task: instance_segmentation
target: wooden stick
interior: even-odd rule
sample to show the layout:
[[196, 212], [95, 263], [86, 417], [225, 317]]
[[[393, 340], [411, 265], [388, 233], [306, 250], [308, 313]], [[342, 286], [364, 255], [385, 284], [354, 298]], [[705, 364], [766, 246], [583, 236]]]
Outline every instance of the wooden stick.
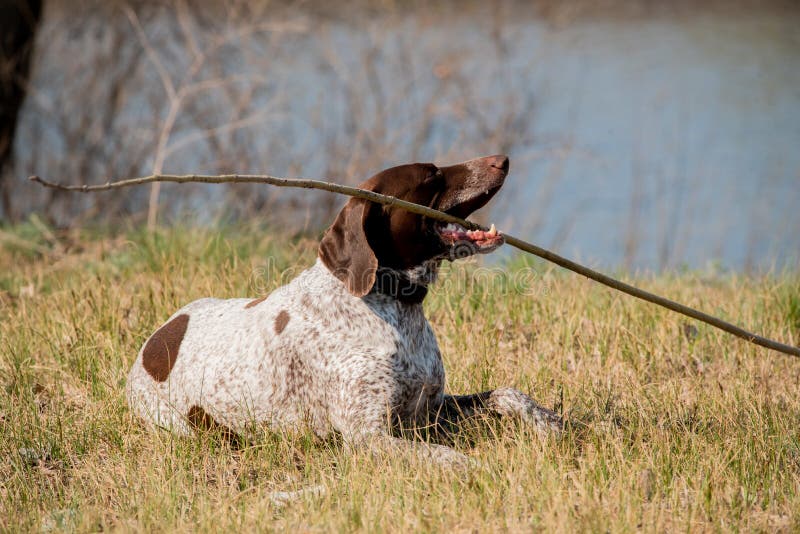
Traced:
[[[87, 193], [110, 190], [154, 182], [197, 183], [255, 183], [286, 187], [317, 189], [359, 198], [390, 206], [395, 206], [439, 221], [458, 224], [468, 229], [488, 230], [485, 227], [431, 208], [367, 190], [316, 180], [283, 178], [264, 175], [175, 175], [158, 174], [95, 185], [63, 185], [46, 181], [37, 176], [30, 176], [31, 180], [49, 188]], [[532, 254], [612, 288], [713, 326], [757, 345], [800, 358], [800, 348], [773, 340], [748, 331], [724, 320], [617, 280], [542, 248], [507, 234], [503, 234], [506, 243], [524, 252]]]

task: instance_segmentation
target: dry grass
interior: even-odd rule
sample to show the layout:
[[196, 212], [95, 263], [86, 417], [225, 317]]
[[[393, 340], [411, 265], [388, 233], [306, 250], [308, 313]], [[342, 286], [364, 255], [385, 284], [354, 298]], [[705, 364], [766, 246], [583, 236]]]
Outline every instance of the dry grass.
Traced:
[[[577, 277], [518, 260], [506, 267], [507, 274], [529, 269], [525, 278], [503, 275], [488, 277], [462, 291], [450, 285], [435, 292], [425, 304], [447, 361], [449, 390], [464, 393], [504, 384], [531, 391], [542, 403], [563, 411], [572, 425], [563, 439], [540, 442], [513, 425], [486, 431], [468, 451], [483, 467], [461, 476], [398, 457], [374, 458], [348, 455], [334, 442], [319, 442], [306, 434], [270, 435], [240, 451], [232, 451], [214, 434], [186, 440], [147, 432], [129, 415], [122, 392], [127, 370], [144, 338], [177, 307], [201, 295], [240, 296], [269, 291], [284, 269], [308, 265], [314, 257], [313, 239], [280, 240], [256, 228], [229, 229], [222, 234], [193, 229], [172, 230], [151, 239], [135, 232], [120, 236], [80, 234], [53, 236], [31, 225], [5, 230], [0, 241], [0, 527], [5, 530], [247, 531], [251, 530], [346, 531], [529, 531], [800, 530], [800, 445], [798, 441], [800, 361], [758, 349], [704, 326], [689, 326], [678, 316], [609, 291]], [[756, 278], [688, 273], [635, 279], [642, 286], [784, 340], [800, 343], [800, 276], [795, 272]], [[271, 491], [300, 488], [322, 482], [329, 492], [279, 508], [270, 503]], [[474, 264], [450, 268], [450, 280], [473, 280]]]

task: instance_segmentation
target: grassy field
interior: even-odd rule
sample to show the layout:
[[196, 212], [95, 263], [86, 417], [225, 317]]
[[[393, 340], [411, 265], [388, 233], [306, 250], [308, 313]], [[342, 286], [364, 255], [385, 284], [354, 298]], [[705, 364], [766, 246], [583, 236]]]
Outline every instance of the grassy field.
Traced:
[[[311, 264], [315, 254], [315, 239], [283, 238], [259, 228], [233, 228], [220, 233], [194, 229], [171, 230], [150, 238], [136, 231], [114, 236], [86, 231], [55, 235], [38, 223], [0, 231], [0, 528], [5, 531], [75, 530], [194, 531], [232, 530], [355, 531], [691, 531], [800, 529], [800, 360], [759, 349], [723, 333], [542, 264], [515, 259], [500, 271], [485, 271], [470, 263], [447, 268], [446, 281], [424, 304], [444, 354], [450, 392], [470, 392], [508, 384], [530, 392], [543, 404], [562, 412], [570, 424], [563, 438], [540, 441], [524, 429], [509, 425], [487, 429], [466, 452], [481, 464], [468, 474], [451, 473], [405, 457], [351, 455], [334, 442], [323, 442], [306, 433], [270, 434], [235, 451], [214, 433], [187, 440], [145, 430], [130, 414], [123, 398], [126, 373], [144, 339], [178, 307], [200, 296], [257, 296], [278, 285], [282, 274]], [[756, 277], [691, 273], [625, 278], [643, 287], [787, 342], [800, 344], [800, 271]], [[303, 488], [322, 483], [327, 494], [307, 497], [283, 507], [271, 503], [272, 491]]]

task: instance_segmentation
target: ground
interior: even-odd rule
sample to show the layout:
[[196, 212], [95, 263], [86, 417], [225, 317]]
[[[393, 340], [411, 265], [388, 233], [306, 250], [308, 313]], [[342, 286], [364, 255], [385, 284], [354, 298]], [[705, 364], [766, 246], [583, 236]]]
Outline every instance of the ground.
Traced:
[[[138, 230], [53, 232], [35, 219], [30, 223], [0, 230], [0, 524], [3, 531], [63, 530], [208, 531], [232, 530], [353, 531], [546, 531], [800, 530], [800, 399], [800, 360], [750, 345], [729, 335], [534, 260], [515, 259], [487, 270], [471, 262], [446, 269], [444, 282], [426, 300], [425, 307], [440, 341], [452, 393], [474, 392], [505, 384], [518, 387], [564, 415], [569, 424], [563, 438], [542, 440], [514, 425], [495, 425], [482, 432], [474, 429], [457, 446], [476, 460], [478, 467], [467, 473], [452, 473], [406, 457], [351, 455], [335, 441], [318, 441], [310, 433], [278, 434], [270, 432], [236, 450], [213, 432], [189, 439], [148, 431], [129, 412], [124, 399], [125, 376], [145, 338], [180, 306], [200, 296], [262, 296], [314, 260], [316, 239], [286, 236], [254, 226], [208, 230], [178, 227], [152, 236]], [[789, 343], [800, 344], [800, 271], [747, 276], [718, 270], [652, 275], [620, 275], [627, 281]], [[281, 507], [272, 503], [272, 493], [322, 484], [327, 490]]]

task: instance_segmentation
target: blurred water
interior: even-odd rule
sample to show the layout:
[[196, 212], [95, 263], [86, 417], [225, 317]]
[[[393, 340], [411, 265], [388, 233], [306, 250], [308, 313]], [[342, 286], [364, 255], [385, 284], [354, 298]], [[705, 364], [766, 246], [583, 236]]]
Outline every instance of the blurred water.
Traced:
[[[251, 137], [238, 132], [219, 140], [215, 149], [230, 156], [224, 164], [202, 143], [176, 152], [164, 165], [167, 172], [260, 172], [351, 180], [390, 165], [416, 160], [447, 162], [505, 151], [511, 156], [511, 173], [504, 189], [487, 209], [499, 228], [597, 266], [653, 269], [706, 266], [711, 261], [733, 269], [797, 266], [800, 249], [800, 16], [768, 12], [743, 15], [702, 14], [629, 20], [591, 19], [556, 27], [525, 12], [510, 11], [502, 21], [489, 23], [481, 12], [429, 17], [377, 17], [361, 20], [310, 21], [313, 31], [263, 41], [233, 41], [221, 68], [230, 74], [254, 70], [254, 58], [269, 58], [264, 85], [252, 96], [252, 106], [274, 106], [278, 111], [253, 128]], [[57, 177], [65, 159], [76, 154], [47, 126], [51, 112], [27, 103], [15, 147], [20, 177], [34, 172]], [[56, 48], [41, 39], [34, 83], [45, 97], [76, 110], [91, 110], [94, 104], [86, 91], [63, 91], [65, 45]], [[142, 128], [137, 121], [151, 116], [159, 81], [143, 55], [130, 91], [111, 128], [127, 141]], [[86, 152], [82, 157], [95, 159], [98, 180], [121, 173], [149, 173], [147, 160], [140, 168], [104, 168], [111, 156]], [[147, 21], [148, 32], [170, 37], [169, 24], [158, 18]], [[80, 27], [107, 31], [104, 18], [87, 14]], [[217, 201], [210, 189], [190, 204], [197, 209]], [[180, 57], [173, 43], [166, 57]], [[92, 54], [83, 41], [81, 54]]]
[[[537, 193], [550, 171], [558, 176], [539, 235], [544, 244], [555, 238], [564, 252], [608, 265], [619, 265], [626, 254], [626, 241], [634, 240], [632, 266], [651, 268], [682, 265], [701, 266], [712, 259], [734, 268], [781, 265], [800, 260], [800, 28], [796, 21], [767, 16], [742, 18], [694, 17], [679, 21], [624, 24], [608, 21], [574, 26], [546, 36], [548, 50], [537, 65], [533, 89], [543, 103], [536, 117], [538, 138], [567, 140], [571, 149], [562, 161], [544, 158], [517, 167], [513, 178], [527, 180], [521, 194], [509, 201], [507, 210], [515, 213], [536, 202]], [[557, 235], [566, 224], [569, 229], [566, 237]], [[531, 31], [530, 49], [539, 42]]]

